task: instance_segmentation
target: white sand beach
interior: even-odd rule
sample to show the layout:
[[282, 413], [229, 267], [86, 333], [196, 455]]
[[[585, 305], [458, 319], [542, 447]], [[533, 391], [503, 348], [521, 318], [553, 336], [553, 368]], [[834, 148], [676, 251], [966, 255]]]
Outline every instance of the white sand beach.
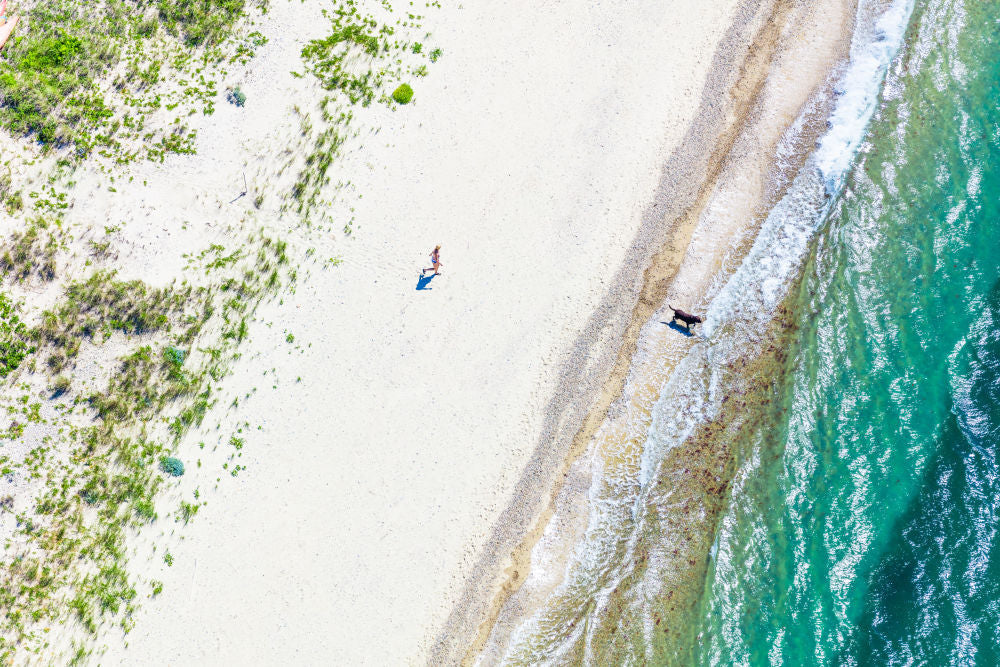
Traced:
[[[317, 256], [342, 256], [341, 267], [310, 271], [293, 295], [265, 308], [251, 332], [251, 348], [229, 385], [236, 396], [258, 389], [238, 412], [254, 426], [243, 457], [247, 470], [206, 506], [172, 549], [177, 561], [162, 577], [167, 592], [142, 607], [125, 649], [110, 643], [105, 662], [141, 664], [305, 663], [394, 664], [424, 662], [537, 444], [559, 371], [634, 240], [666, 159], [693, 120], [716, 47], [729, 26], [735, 4], [639, 2], [629, 6], [565, 1], [554, 5], [512, 3], [443, 8], [427, 21], [445, 55], [418, 88], [414, 104], [380, 118], [380, 130], [339, 167], [364, 197], [355, 203], [354, 237], [317, 246]], [[289, 74], [267, 64], [297, 55], [297, 41], [313, 36], [299, 6], [276, 4], [262, 26], [288, 30], [259, 52], [257, 64], [269, 77], [251, 73], [245, 89], [269, 115], [289, 112], [281, 86], [295, 86]], [[203, 149], [197, 157], [171, 159], [168, 170], [182, 170], [189, 184], [219, 182], [219, 152]], [[442, 244], [443, 273], [418, 292], [418, 272], [434, 244]], [[223, 144], [233, 131], [222, 114], [199, 132], [204, 145]], [[248, 133], [271, 127], [243, 126], [239, 144], [248, 159], [262, 138]], [[287, 331], [306, 351], [288, 354]], [[168, 198], [152, 216], [174, 206]], [[277, 381], [262, 372], [277, 367]]]
[[[166, 541], [175, 561], [169, 568], [158, 557], [138, 562], [139, 573], [164, 581], [164, 593], [142, 603], [130, 634], [111, 627], [100, 636], [100, 664], [309, 664], [382, 665], [458, 662], [478, 636], [517, 547], [547, 502], [555, 473], [610, 375], [652, 254], [668, 244], [680, 260], [688, 236], [672, 236], [672, 223], [694, 200], [719, 134], [739, 121], [731, 111], [749, 47], [770, 11], [751, 3], [694, 1], [469, 3], [428, 9], [424, 25], [443, 52], [407, 107], [372, 109], [333, 177], [352, 183], [329, 214], [338, 224], [305, 229], [280, 216], [273, 193], [257, 213], [249, 196], [232, 203], [246, 171], [252, 192], [276, 193], [285, 149], [297, 150], [298, 117], [292, 109], [317, 95], [309, 82], [292, 76], [303, 44], [326, 30], [319, 0], [276, 2], [256, 26], [269, 40], [238, 79], [249, 100], [245, 110], [222, 104], [214, 115], [197, 119], [198, 154], [132, 166], [127, 196], [108, 197], [101, 176], [81, 174], [71, 222], [82, 227], [128, 217], [117, 265], [124, 276], [167, 282], [179, 273], [184, 253], [235, 237], [247, 218], [288, 239], [302, 261], [295, 290], [262, 306], [250, 328], [249, 342], [201, 431], [182, 441], [181, 458], [199, 458], [199, 440], [212, 446], [239, 429], [246, 441], [239, 477], [208, 468], [183, 478], [184, 493], [199, 487], [207, 502], [190, 525], [139, 536], [132, 547], [141, 555]], [[431, 248], [441, 244], [442, 275], [420, 280]], [[353, 233], [345, 236], [338, 227], [352, 217]], [[692, 197], [666, 200], [674, 190]]]

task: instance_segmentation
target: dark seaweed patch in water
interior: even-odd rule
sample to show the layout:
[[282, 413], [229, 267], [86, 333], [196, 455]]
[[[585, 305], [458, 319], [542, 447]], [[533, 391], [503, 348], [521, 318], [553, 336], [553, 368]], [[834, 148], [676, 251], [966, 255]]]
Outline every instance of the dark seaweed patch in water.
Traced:
[[[644, 499], [641, 531], [633, 548], [619, 553], [625, 572], [597, 615], [589, 609], [576, 621], [594, 624], [589, 653], [595, 664], [623, 664], [636, 659], [659, 665], [690, 665], [699, 651], [697, 620], [704, 612], [704, 587], [712, 562], [709, 556], [720, 519], [731, 501], [730, 493], [733, 474], [743, 458], [750, 455], [745, 445], [761, 441], [759, 436], [787, 412], [783, 400], [794, 363], [798, 318], [782, 305], [767, 331], [758, 332], [756, 340], [732, 347], [729, 360], [723, 362], [726, 390], [718, 417], [698, 428], [695, 434], [667, 452], [659, 466], [648, 497]], [[583, 656], [585, 637], [579, 637], [572, 652]], [[651, 627], [649, 652], [639, 627]], [[644, 585], [655, 580], [655, 592], [647, 595]]]

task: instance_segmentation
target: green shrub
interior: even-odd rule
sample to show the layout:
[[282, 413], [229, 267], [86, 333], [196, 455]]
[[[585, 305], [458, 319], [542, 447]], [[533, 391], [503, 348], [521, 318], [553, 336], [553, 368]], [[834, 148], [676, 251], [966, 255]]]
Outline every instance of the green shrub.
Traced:
[[247, 97], [238, 86], [237, 87], [230, 89], [227, 94], [227, 100], [231, 103], [239, 107], [243, 107], [245, 105]]
[[168, 369], [170, 378], [175, 380], [183, 376], [181, 369], [184, 363], [186, 356], [186, 350], [175, 347], [169, 346], [163, 350], [164, 366]]
[[5, 295], [0, 292], [0, 378], [4, 378], [18, 367], [23, 359], [34, 351], [35, 347], [31, 343], [31, 333], [23, 322], [21, 321], [14, 303]]
[[172, 457], [163, 457], [160, 461], [160, 467], [162, 471], [171, 475], [171, 476], [178, 477], [183, 475], [185, 470], [183, 462], [176, 458]]
[[414, 94], [412, 88], [407, 84], [405, 83], [398, 86], [392, 94], [392, 98], [399, 104], [408, 104], [412, 99]]

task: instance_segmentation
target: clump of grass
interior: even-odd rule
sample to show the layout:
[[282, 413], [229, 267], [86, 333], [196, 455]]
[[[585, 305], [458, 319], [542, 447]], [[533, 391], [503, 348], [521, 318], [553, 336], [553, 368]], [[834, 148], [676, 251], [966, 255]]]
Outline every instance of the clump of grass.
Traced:
[[56, 266], [55, 257], [59, 245], [55, 235], [49, 228], [49, 223], [42, 218], [37, 218], [28, 224], [24, 231], [14, 233], [0, 256], [0, 268], [7, 275], [19, 281], [23, 281], [35, 276], [44, 281], [50, 281], [56, 277]]
[[[349, 105], [366, 107], [376, 101], [389, 105], [411, 103], [413, 96], [412, 86], [403, 83], [390, 93], [386, 86], [386, 81], [399, 81], [409, 76], [423, 76], [427, 74], [426, 66], [415, 67], [403, 64], [418, 59], [434, 61], [441, 56], [440, 48], [427, 53], [423, 42], [409, 42], [396, 38], [396, 28], [360, 11], [357, 4], [349, 0], [326, 14], [331, 21], [331, 33], [325, 38], [311, 41], [303, 48], [302, 57], [306, 71], [316, 77], [324, 89], [332, 93], [321, 101], [319, 112], [325, 129], [313, 135], [313, 119], [303, 113], [301, 133], [315, 144], [292, 187], [291, 194], [297, 210], [306, 220], [320, 202], [320, 192], [329, 182], [327, 171], [350, 135], [353, 113], [340, 103], [346, 101]], [[419, 28], [422, 17], [411, 13], [395, 24], [409, 31]], [[387, 1], [382, 6], [391, 11]]]
[[189, 503], [183, 500], [180, 504], [180, 513], [178, 519], [182, 521], [185, 525], [189, 523], [192, 518], [196, 515], [200, 506], [198, 503]]
[[407, 84], [403, 83], [394, 90], [391, 97], [398, 103], [403, 105], [407, 104], [412, 100], [414, 93], [411, 87]]
[[[343, 113], [317, 137], [313, 150], [306, 159], [305, 165], [292, 189], [292, 198], [299, 202], [298, 212], [307, 214], [317, 202], [321, 188], [329, 183], [328, 171], [347, 138], [347, 133], [343, 130], [350, 122], [352, 115], [348, 113]], [[323, 114], [329, 114], [326, 106], [331, 100], [323, 101]]]
[[123, 604], [129, 604], [136, 596], [136, 591], [131, 585], [127, 572], [120, 564], [112, 563], [85, 577], [75, 598], [68, 605], [76, 611], [81, 621], [91, 632], [97, 632], [96, 611], [103, 613], [117, 613]]
[[217, 43], [224, 37], [229, 26], [242, 15], [246, 2], [242, 0], [159, 0], [157, 4], [160, 18], [165, 28], [169, 33], [180, 37], [190, 46], [209, 45]]
[[7, 193], [3, 199], [3, 205], [8, 215], [14, 215], [23, 209], [24, 205], [20, 191]]
[[63, 375], [61, 375], [54, 378], [50, 386], [51, 394], [53, 398], [56, 398], [63, 395], [69, 391], [71, 387], [71, 382], [69, 378]]
[[303, 48], [302, 56], [308, 70], [317, 77], [325, 89], [344, 93], [352, 103], [359, 103], [369, 106], [375, 99], [385, 74], [380, 69], [359, 67], [353, 62], [360, 58], [365, 58], [370, 62], [390, 49], [388, 39], [394, 33], [394, 29], [363, 16], [353, 5], [338, 9], [333, 17], [333, 31], [328, 37], [312, 41]]
[[88, 242], [92, 256], [102, 259], [106, 259], [110, 254], [110, 241], [102, 241], [100, 242], [92, 240]]
[[172, 476], [176, 477], [183, 476], [185, 469], [183, 462], [176, 458], [172, 457], [163, 457], [160, 461], [160, 467], [162, 471]]
[[180, 290], [150, 288], [140, 281], [118, 281], [114, 271], [97, 271], [84, 281], [73, 283], [67, 288], [65, 299], [53, 310], [43, 313], [42, 323], [36, 331], [40, 340], [63, 351], [68, 358], [75, 357], [81, 338], [92, 338], [100, 334], [108, 335], [115, 330], [128, 334], [145, 334], [169, 328], [170, 316], [181, 313], [190, 302], [197, 303], [204, 294], [204, 290], [195, 291], [191, 286]]
[[61, 352], [57, 351], [48, 356], [46, 364], [51, 372], [56, 373], [60, 372], [64, 367], [67, 361], [66, 355]]
[[239, 86], [229, 89], [227, 93], [227, 100], [232, 104], [239, 107], [243, 107], [245, 105], [247, 98], [245, 94], [241, 90]]
[[[320, 112], [326, 127], [315, 138], [313, 151], [308, 155], [290, 194], [297, 205], [297, 212], [307, 217], [318, 202], [321, 189], [329, 183], [328, 170], [348, 136], [347, 129], [353, 116], [350, 112], [335, 108], [337, 98], [344, 98], [352, 105], [368, 106], [382, 95], [383, 84], [388, 73], [387, 64], [393, 50], [402, 51], [401, 47], [390, 41], [395, 32], [394, 28], [361, 13], [352, 1], [337, 7], [328, 17], [331, 21], [331, 32], [327, 37], [309, 42], [301, 51], [306, 70], [318, 79], [323, 88], [332, 94], [320, 103]], [[303, 117], [303, 134], [311, 135], [311, 125], [307, 117]]]
[[12, 178], [9, 172], [0, 176], [0, 203], [9, 215], [13, 215], [22, 210], [24, 205], [22, 196], [20, 191], [15, 191], [12, 186]]

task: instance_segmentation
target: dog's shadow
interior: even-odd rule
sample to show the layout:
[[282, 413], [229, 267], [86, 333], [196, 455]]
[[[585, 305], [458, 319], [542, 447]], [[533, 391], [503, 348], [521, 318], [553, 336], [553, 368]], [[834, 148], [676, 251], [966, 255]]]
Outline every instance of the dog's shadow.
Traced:
[[661, 323], [666, 325], [673, 330], [683, 335], [688, 337], [692, 337], [695, 335], [693, 331], [689, 329], [678, 324], [674, 319], [670, 321], [661, 321]]
[[431, 274], [430, 276], [421, 275], [418, 279], [416, 287], [417, 291], [431, 290], [432, 289], [429, 285], [431, 281], [435, 276], [435, 274]]

